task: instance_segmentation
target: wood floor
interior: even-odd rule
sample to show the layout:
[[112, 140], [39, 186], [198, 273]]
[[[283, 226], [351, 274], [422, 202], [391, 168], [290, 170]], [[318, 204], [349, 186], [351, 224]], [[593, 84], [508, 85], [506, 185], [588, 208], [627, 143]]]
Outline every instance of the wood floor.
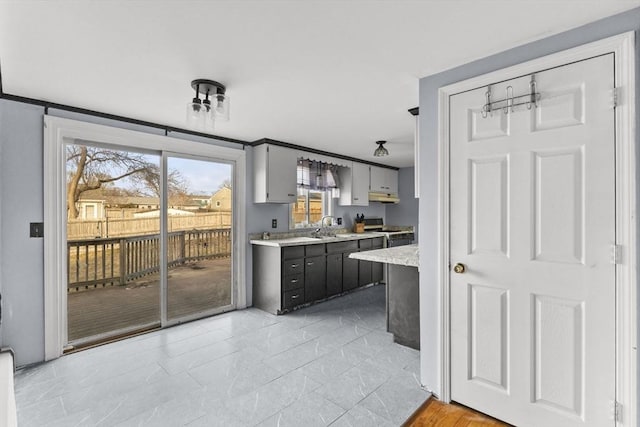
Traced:
[[488, 426], [501, 427], [510, 425], [483, 414], [479, 413], [461, 405], [455, 403], [449, 404], [445, 404], [438, 400], [431, 398], [420, 408], [411, 417], [402, 427], [473, 427]]

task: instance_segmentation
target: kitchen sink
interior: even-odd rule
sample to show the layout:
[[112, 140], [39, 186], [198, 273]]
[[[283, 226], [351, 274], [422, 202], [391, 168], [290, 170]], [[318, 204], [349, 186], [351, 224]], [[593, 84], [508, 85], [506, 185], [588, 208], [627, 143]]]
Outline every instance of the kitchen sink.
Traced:
[[314, 238], [320, 240], [332, 240], [336, 239], [337, 236], [318, 236]]

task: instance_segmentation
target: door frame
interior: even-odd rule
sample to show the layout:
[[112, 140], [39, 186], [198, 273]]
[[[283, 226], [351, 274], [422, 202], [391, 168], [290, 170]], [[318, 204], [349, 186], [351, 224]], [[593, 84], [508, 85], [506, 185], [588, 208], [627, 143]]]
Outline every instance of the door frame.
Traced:
[[448, 404], [451, 400], [450, 295], [449, 265], [450, 259], [450, 230], [449, 133], [450, 96], [466, 91], [608, 53], [614, 53], [614, 74], [617, 91], [617, 105], [615, 109], [616, 167], [616, 244], [622, 248], [620, 260], [616, 266], [616, 399], [622, 406], [622, 412], [618, 426], [637, 426], [638, 368], [637, 337], [637, 264], [636, 183], [636, 140], [635, 33], [632, 31], [536, 59], [510, 67], [462, 81], [440, 88], [438, 95], [438, 217], [438, 284], [440, 296], [440, 316], [439, 369], [441, 385], [441, 400]]
[[44, 221], [46, 225], [44, 231], [44, 327], [45, 361], [57, 358], [63, 354], [63, 347], [67, 340], [67, 300], [64, 296], [67, 288], [66, 242], [66, 212], [65, 143], [77, 140], [89, 141], [117, 148], [130, 149], [134, 148], [162, 153], [179, 153], [204, 158], [225, 160], [235, 163], [233, 181], [235, 185], [233, 205], [234, 221], [232, 227], [232, 251], [237, 255], [233, 259], [232, 272], [236, 308], [245, 308], [247, 303], [246, 282], [246, 153], [243, 148], [230, 148], [225, 146], [183, 139], [44, 115]]

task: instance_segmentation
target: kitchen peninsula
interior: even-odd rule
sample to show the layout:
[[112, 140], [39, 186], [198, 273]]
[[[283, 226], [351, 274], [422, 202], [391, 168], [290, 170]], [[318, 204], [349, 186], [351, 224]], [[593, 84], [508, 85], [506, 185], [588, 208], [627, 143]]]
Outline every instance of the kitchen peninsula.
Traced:
[[418, 271], [419, 261], [419, 250], [417, 244], [353, 253], [348, 257], [360, 260], [387, 264], [387, 330], [394, 335], [394, 342], [416, 349], [420, 349], [419, 304], [419, 275]]

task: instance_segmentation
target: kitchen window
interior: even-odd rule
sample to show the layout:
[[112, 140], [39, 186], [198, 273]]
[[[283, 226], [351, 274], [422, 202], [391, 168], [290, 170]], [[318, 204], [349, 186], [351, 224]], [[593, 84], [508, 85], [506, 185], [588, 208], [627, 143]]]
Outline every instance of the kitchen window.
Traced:
[[322, 226], [321, 221], [324, 216], [332, 215], [333, 197], [338, 197], [338, 179], [337, 166], [335, 165], [300, 158], [298, 159], [297, 174], [297, 198], [296, 202], [290, 204], [290, 219], [289, 224], [291, 229], [318, 227]]

